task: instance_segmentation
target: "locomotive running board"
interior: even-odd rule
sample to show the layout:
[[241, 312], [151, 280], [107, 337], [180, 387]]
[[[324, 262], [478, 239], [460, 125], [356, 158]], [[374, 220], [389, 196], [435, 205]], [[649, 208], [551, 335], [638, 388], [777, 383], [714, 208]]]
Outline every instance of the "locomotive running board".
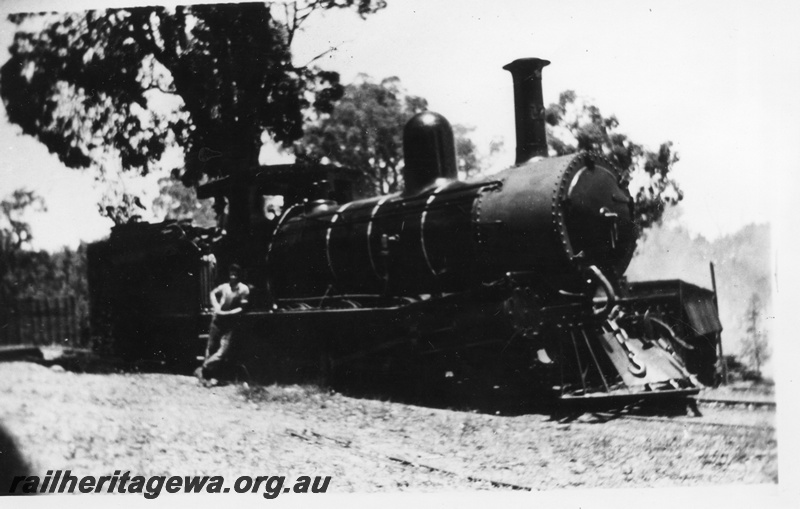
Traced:
[[[656, 340], [629, 337], [624, 329], [619, 327], [614, 320], [608, 320], [604, 326], [602, 333], [590, 333], [584, 328], [569, 330], [568, 335], [573, 344], [581, 379], [582, 389], [562, 393], [559, 400], [565, 403], [627, 403], [646, 400], [659, 400], [682, 399], [697, 394], [703, 387], [687, 369], [666, 340], [660, 338]], [[589, 384], [586, 376], [593, 365], [601, 384]], [[614, 369], [615, 374], [604, 372], [601, 366], [608, 368], [608, 362], [600, 362], [603, 352]], [[589, 356], [580, 356], [578, 342], [582, 339]], [[603, 348], [593, 348], [591, 343], [598, 344]]]
[[696, 401], [691, 397], [697, 395], [701, 388], [685, 389], [663, 390], [655, 392], [603, 393], [594, 393], [587, 395], [576, 396], [570, 395], [562, 395], [558, 404], [564, 408], [577, 407], [584, 411], [593, 409], [599, 410], [611, 407], [619, 408], [643, 403], [660, 405], [660, 407], [684, 409]]

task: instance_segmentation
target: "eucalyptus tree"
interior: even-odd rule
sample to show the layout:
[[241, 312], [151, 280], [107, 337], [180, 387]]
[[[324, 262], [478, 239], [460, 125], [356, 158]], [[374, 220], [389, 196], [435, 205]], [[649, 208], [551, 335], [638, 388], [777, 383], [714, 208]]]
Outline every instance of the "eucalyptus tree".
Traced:
[[604, 116], [598, 107], [569, 89], [560, 94], [558, 103], [551, 104], [546, 110], [549, 149], [558, 156], [582, 150], [589, 150], [603, 153], [625, 172], [631, 183], [630, 189], [633, 196], [636, 221], [643, 229], [659, 223], [667, 206], [676, 205], [683, 197], [683, 192], [671, 172], [679, 157], [670, 141], [663, 142], [657, 151], [651, 151], [619, 131], [619, 120], [614, 115]]
[[[13, 14], [9, 18], [17, 27], [8, 61], [0, 69], [0, 92], [10, 121], [20, 126], [24, 134], [37, 138], [69, 168], [95, 167], [103, 171], [127, 171], [145, 175], [159, 165], [168, 147], [179, 147], [184, 155], [179, 177], [186, 186], [196, 185], [205, 178], [238, 174], [257, 164], [262, 145], [269, 139], [287, 147], [302, 136], [304, 121], [315, 112], [330, 112], [344, 90], [337, 74], [309, 65], [294, 65], [292, 58], [291, 43], [305, 20], [318, 9], [351, 9], [364, 18], [385, 6], [383, 0], [300, 0], [292, 2], [229, 4], [96, 10], [76, 13]], [[250, 215], [245, 192], [230, 196], [230, 234], [246, 232]]]

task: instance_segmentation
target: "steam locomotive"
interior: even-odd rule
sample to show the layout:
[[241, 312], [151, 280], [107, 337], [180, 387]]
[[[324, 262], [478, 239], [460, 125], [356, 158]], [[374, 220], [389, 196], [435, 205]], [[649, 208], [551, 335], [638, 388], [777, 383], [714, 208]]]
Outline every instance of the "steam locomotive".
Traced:
[[601, 154], [586, 152], [548, 158], [541, 76], [548, 61], [529, 57], [504, 66], [513, 76], [517, 141], [515, 165], [482, 181], [464, 182], [458, 179], [452, 128], [443, 116], [427, 111], [412, 118], [404, 127], [404, 190], [385, 196], [356, 199], [357, 174], [339, 167], [305, 164], [264, 166], [199, 187], [198, 197], [216, 197], [245, 192], [258, 212], [264, 196], [282, 195], [288, 207], [274, 223], [258, 216], [235, 244], [212, 240], [214, 233], [183, 222], [115, 226], [109, 239], [89, 246], [92, 317], [95, 328], [113, 339], [113, 351], [129, 357], [150, 357], [178, 363], [203, 351], [210, 314], [209, 292], [226, 265], [235, 261], [248, 267], [254, 305], [242, 318], [238, 358], [250, 370], [281, 381], [320, 375], [330, 384], [372, 372], [390, 373], [395, 383], [425, 391], [435, 387], [463, 385], [493, 391], [514, 385], [533, 398], [575, 401], [689, 396], [713, 381], [721, 328], [714, 293], [678, 280], [627, 285], [623, 275], [634, 253], [639, 232], [623, 173]]

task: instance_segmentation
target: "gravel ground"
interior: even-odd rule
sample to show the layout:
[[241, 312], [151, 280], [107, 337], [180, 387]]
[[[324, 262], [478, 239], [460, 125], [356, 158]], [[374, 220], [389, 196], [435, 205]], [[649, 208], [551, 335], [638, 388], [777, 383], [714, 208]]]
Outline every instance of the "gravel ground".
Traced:
[[190, 377], [167, 374], [82, 374], [25, 362], [0, 364], [0, 419], [38, 475], [52, 469], [70, 469], [77, 475], [109, 475], [115, 470], [130, 470], [133, 475], [286, 475], [289, 479], [301, 475], [332, 475], [329, 492], [370, 492], [535, 489], [552, 489], [570, 487], [630, 487], [705, 486], [736, 483], [777, 483], [777, 452], [773, 412], [706, 408], [702, 417], [608, 419], [589, 413], [565, 424], [543, 415], [504, 416], [421, 407], [384, 401], [351, 398], [312, 387], [286, 386], [253, 387], [237, 384], [206, 388]]

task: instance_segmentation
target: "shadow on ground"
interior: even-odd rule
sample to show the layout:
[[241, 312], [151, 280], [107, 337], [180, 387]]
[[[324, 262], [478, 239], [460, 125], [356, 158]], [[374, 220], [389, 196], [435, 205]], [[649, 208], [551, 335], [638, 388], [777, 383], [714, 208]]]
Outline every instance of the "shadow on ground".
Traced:
[[[337, 373], [333, 376], [314, 370], [302, 370], [282, 369], [272, 373], [257, 372], [240, 363], [231, 363], [208, 375], [204, 383], [208, 386], [234, 384], [246, 382], [251, 388], [271, 384], [311, 384], [326, 390], [333, 390], [350, 397], [390, 401], [433, 408], [476, 412], [497, 415], [545, 414], [560, 422], [569, 422], [587, 413], [596, 415], [594, 422], [601, 423], [625, 415], [644, 415], [675, 416], [690, 413], [686, 398], [677, 398], [673, 400], [612, 402], [603, 399], [567, 404], [558, 400], [553, 391], [523, 383], [519, 380], [495, 378], [490, 381], [479, 379], [472, 380], [430, 376], [417, 369], [414, 376], [405, 371], [387, 370]], [[128, 361], [113, 357], [101, 356], [89, 349], [41, 349], [33, 347], [19, 347], [0, 354], [0, 360], [31, 361], [58, 370], [66, 370], [78, 373], [108, 374], [113, 373], [159, 373], [191, 375], [196, 365], [176, 366], [157, 361]]]
[[15, 495], [26, 494], [19, 490], [15, 490], [12, 494], [10, 491], [15, 477], [30, 475], [30, 468], [27, 461], [23, 457], [15, 440], [2, 424], [0, 424], [0, 495]]

